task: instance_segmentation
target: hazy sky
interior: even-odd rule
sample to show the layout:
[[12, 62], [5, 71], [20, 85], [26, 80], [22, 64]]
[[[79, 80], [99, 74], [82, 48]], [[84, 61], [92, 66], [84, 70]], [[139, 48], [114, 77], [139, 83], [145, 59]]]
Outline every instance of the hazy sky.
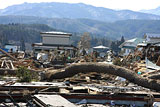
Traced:
[[134, 10], [149, 9], [158, 8], [156, 7], [160, 6], [160, 0], [0, 0], [0, 9], [4, 8], [11, 5], [24, 3], [25, 2], [33, 3], [34, 2], [59, 2], [74, 3], [82, 3], [89, 4], [100, 7], [104, 7], [114, 9], [127, 9]]

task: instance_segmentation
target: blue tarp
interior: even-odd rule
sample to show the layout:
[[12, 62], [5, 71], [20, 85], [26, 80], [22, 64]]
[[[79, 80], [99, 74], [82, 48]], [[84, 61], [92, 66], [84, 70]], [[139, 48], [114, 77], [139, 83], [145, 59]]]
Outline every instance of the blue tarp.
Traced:
[[5, 51], [5, 52], [9, 52], [9, 49], [1, 48], [0, 49], [1, 49]]

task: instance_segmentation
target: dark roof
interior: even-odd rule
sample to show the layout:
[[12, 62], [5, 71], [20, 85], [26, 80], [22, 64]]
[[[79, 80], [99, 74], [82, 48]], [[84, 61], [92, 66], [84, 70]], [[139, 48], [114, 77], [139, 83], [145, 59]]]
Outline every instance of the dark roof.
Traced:
[[16, 44], [7, 43], [7, 44], [4, 45], [11, 45], [18, 46]]

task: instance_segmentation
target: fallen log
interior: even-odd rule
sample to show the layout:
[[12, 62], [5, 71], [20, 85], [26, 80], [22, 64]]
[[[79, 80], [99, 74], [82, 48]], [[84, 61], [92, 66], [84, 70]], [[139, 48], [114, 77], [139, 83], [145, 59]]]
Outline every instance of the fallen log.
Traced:
[[64, 78], [71, 77], [79, 73], [86, 73], [93, 72], [102, 73], [106, 73], [122, 77], [133, 83], [137, 84], [137, 85], [151, 89], [158, 91], [160, 91], [160, 83], [157, 82], [157, 81], [140, 76], [133, 71], [125, 68], [114, 65], [98, 63], [77, 63], [79, 64], [74, 64], [70, 66], [65, 68], [65, 70], [57, 71], [59, 72], [52, 72], [46, 73], [46, 79], [50, 81], [51, 81], [55, 79], [60, 79]]
[[151, 79], [156, 79], [156, 80], [160, 79], [160, 74], [152, 74], [154, 75], [149, 75], [148, 78]]

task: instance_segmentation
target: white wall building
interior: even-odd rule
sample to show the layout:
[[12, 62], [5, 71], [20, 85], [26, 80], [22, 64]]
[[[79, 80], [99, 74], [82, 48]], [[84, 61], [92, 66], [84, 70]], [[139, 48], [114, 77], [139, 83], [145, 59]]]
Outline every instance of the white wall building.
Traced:
[[122, 55], [125, 55], [123, 56], [130, 54], [128, 53], [134, 52], [134, 50], [137, 46], [137, 44], [141, 43], [145, 40], [144, 39], [138, 38], [132, 38], [134, 39], [127, 40], [119, 46], [121, 49]]

